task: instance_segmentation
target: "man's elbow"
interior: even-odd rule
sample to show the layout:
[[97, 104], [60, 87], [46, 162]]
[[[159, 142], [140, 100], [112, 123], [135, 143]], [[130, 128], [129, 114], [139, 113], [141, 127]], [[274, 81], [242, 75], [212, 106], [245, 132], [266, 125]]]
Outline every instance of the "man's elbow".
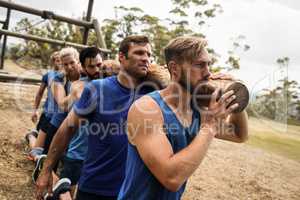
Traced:
[[243, 132], [245, 133], [240, 134], [237, 138], [236, 142], [239, 143], [243, 143], [247, 141], [248, 139], [248, 131]]
[[172, 192], [176, 192], [180, 189], [183, 184], [183, 183], [178, 180], [179, 179], [173, 178], [168, 178], [163, 184], [163, 186], [167, 189]]

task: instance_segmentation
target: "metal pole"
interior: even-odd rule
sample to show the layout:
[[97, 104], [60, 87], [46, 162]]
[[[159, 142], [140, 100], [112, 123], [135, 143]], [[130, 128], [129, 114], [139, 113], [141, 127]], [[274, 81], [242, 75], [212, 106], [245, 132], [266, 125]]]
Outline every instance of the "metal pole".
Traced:
[[70, 23], [75, 25], [82, 26], [90, 28], [93, 28], [93, 24], [90, 22], [85, 21], [81, 20], [78, 20], [58, 15], [50, 11], [40, 10], [14, 3], [2, 0], [0, 0], [0, 7], [4, 7], [19, 11], [24, 12], [35, 15], [39, 16], [45, 19], [52, 19]]
[[[3, 69], [4, 67], [4, 61], [5, 53], [6, 49], [7, 37], [5, 34], [4, 37], [2, 48], [1, 57], [0, 69]], [[3, 26], [4, 29], [8, 30], [9, 24], [10, 19], [11, 9], [10, 10], [8, 7], [7, 12], [6, 20]]]
[[[94, 0], [89, 0], [88, 6], [87, 15], [85, 20], [89, 22], [91, 22], [92, 9], [93, 7]], [[83, 40], [83, 44], [85, 44], [86, 45], [88, 40], [89, 28], [87, 27], [85, 27], [84, 31]]]
[[[2, 29], [0, 29], [0, 34], [3, 34], [9, 36], [31, 40], [39, 42], [45, 42], [62, 46], [72, 46], [80, 49], [88, 47], [88, 46], [64, 41], [40, 37], [28, 34], [22, 34], [9, 31]], [[100, 48], [101, 51], [105, 53], [110, 53], [111, 51], [106, 49]]]

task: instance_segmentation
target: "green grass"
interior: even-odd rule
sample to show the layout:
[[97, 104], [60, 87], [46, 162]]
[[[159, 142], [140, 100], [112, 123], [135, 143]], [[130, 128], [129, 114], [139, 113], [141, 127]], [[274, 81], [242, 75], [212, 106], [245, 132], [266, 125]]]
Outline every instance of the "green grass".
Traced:
[[[260, 123], [256, 120], [250, 120], [249, 125], [249, 139], [247, 142], [248, 144], [265, 150], [285, 157], [296, 161], [300, 163], [300, 134], [294, 134], [298, 133], [300, 126], [289, 127], [287, 132], [283, 133], [273, 131], [268, 127]], [[277, 123], [271, 122], [273, 127]]]
[[287, 122], [290, 126], [291, 125], [300, 126], [300, 121], [292, 119], [288, 119]]

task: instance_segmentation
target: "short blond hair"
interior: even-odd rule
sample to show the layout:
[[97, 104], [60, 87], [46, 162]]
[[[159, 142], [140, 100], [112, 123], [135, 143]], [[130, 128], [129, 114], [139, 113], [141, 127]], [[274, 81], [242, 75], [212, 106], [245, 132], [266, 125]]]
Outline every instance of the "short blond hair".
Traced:
[[204, 38], [192, 36], [182, 36], [174, 39], [170, 41], [164, 50], [166, 64], [168, 65], [168, 63], [172, 60], [173, 60], [178, 63], [181, 64], [186, 61], [187, 62], [192, 63], [199, 55], [205, 48], [207, 46], [207, 42]]
[[52, 67], [54, 65], [54, 61], [56, 57], [60, 57], [60, 52], [58, 51], [56, 51], [52, 53], [50, 57], [50, 66]]
[[75, 48], [71, 47], [68, 47], [61, 49], [60, 53], [60, 57], [61, 59], [67, 56], [71, 56], [69, 55], [73, 56], [79, 63], [79, 54], [77, 50]]

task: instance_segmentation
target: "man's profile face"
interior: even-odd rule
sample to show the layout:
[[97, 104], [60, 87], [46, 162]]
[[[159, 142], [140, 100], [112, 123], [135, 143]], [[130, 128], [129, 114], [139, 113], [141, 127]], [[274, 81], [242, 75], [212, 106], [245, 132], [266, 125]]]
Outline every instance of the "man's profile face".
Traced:
[[102, 64], [103, 60], [99, 53], [97, 56], [93, 58], [91, 57], [86, 58], [84, 62], [84, 66], [83, 66], [88, 76], [92, 79], [96, 79], [100, 77], [100, 71]]
[[181, 86], [192, 94], [197, 87], [201, 84], [207, 81], [210, 75], [209, 66], [211, 62], [211, 59], [207, 51], [208, 50], [203, 50], [195, 60], [191, 62], [192, 63], [188, 62], [187, 61], [183, 63], [181, 68], [182, 70], [181, 76], [179, 80], [179, 83]]
[[62, 65], [61, 59], [59, 55], [56, 55], [53, 59], [54, 70], [60, 70]]
[[80, 68], [81, 68], [78, 62], [74, 57], [73, 55], [67, 55], [63, 57], [62, 58], [62, 63], [67, 76], [71, 77], [75, 77], [79, 75], [80, 73]]
[[123, 66], [125, 71], [136, 78], [142, 78], [146, 76], [148, 72], [150, 64], [151, 51], [151, 47], [149, 43], [144, 43], [146, 44], [134, 44], [130, 45], [127, 56], [127, 58], [124, 54], [121, 58], [120, 56], [120, 61]]

